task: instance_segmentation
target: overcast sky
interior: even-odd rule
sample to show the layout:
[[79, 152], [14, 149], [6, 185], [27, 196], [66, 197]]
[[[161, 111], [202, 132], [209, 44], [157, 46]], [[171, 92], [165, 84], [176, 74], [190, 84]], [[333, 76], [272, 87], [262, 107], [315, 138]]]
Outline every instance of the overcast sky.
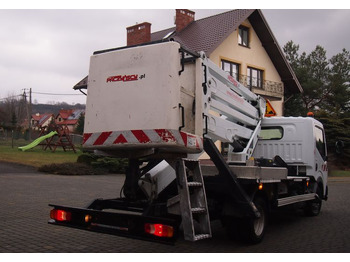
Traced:
[[[27, 9], [0, 9], [0, 99], [23, 93], [23, 89], [33, 88], [33, 102], [44, 103], [51, 101], [73, 103], [85, 103], [85, 96], [76, 91], [71, 90], [73, 86], [88, 74], [89, 58], [94, 51], [126, 45], [126, 27], [139, 23], [148, 22], [152, 23], [152, 32], [158, 31], [174, 26], [175, 9], [142, 10], [118, 9], [109, 10], [93, 9], [84, 10], [74, 9], [51, 9], [47, 10]], [[343, 48], [350, 50], [350, 9], [295, 10], [287, 9], [261, 9], [281, 48], [289, 39], [300, 45], [300, 51], [310, 52], [318, 45], [324, 46], [329, 57], [341, 52]], [[217, 10], [188, 8], [195, 11], [195, 19], [199, 19], [229, 10], [225, 9]], [[70, 95], [45, 95], [39, 93], [62, 94], [72, 94]]]

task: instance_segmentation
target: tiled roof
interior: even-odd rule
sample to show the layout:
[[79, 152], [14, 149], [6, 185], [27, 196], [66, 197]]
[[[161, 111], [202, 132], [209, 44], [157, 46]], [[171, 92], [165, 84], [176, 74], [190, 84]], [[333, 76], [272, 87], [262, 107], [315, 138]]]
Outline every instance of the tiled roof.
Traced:
[[165, 37], [169, 38], [170, 36], [170, 39], [173, 34], [171, 33], [174, 33], [176, 28], [175, 27], [171, 27], [173, 28], [170, 28], [160, 31], [155, 32], [151, 34], [151, 41], [154, 42], [152, 41], [157, 41], [161, 40]]
[[61, 118], [65, 120], [68, 119], [69, 116], [73, 113], [73, 109], [62, 109], [59, 111], [59, 116], [60, 114]]
[[52, 116], [53, 114], [48, 113], [46, 114], [34, 114], [32, 115], [32, 119], [36, 121], [43, 121], [48, 118]]
[[[63, 120], [64, 121], [58, 122], [55, 124], [64, 125], [73, 125], [77, 124], [81, 115], [84, 114], [85, 110], [79, 109], [65, 109], [67, 110], [61, 109], [63, 110], [60, 110], [59, 114]], [[58, 115], [56, 118], [57, 119]]]
[[174, 39], [184, 46], [190, 50], [197, 51], [203, 51], [209, 56], [221, 42], [225, 39], [234, 31], [235, 31], [242, 22], [249, 17], [249, 15], [255, 10], [233, 10], [228, 12], [227, 12], [195, 21], [189, 26], [175, 36]]
[[38, 114], [40, 115], [35, 114], [33, 116], [32, 114], [32, 119], [36, 121], [39, 121], [42, 117], [43, 115]]
[[[237, 10], [233, 10], [194, 21], [179, 33], [175, 33], [169, 37], [180, 43], [184, 48], [195, 52], [204, 51], [209, 56], [212, 51], [226, 38], [245, 20], [256, 10], [253, 9], [241, 9]], [[165, 35], [176, 28], [171, 28], [169, 29], [157, 32], [151, 34], [152, 41], [155, 41], [163, 39]]]
[[83, 114], [85, 111], [82, 109], [77, 109], [76, 111], [75, 109], [67, 119], [68, 120], [78, 120], [80, 118], [81, 114]]
[[39, 120], [38, 125], [40, 126], [50, 119], [53, 115], [54, 114], [45, 114], [45, 116], [44, 116]]
[[48, 113], [46, 114], [33, 114], [32, 117], [33, 120], [36, 121], [36, 126], [41, 126], [52, 117], [53, 117], [53, 114]]

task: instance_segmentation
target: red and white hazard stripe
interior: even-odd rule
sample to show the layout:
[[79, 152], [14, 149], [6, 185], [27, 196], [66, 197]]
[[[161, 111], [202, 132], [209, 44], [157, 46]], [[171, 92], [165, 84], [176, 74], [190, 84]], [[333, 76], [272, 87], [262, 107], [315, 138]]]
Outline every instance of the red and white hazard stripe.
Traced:
[[203, 147], [203, 142], [201, 137], [191, 134], [176, 130], [162, 129], [153, 129], [149, 130], [138, 130], [116, 131], [111, 131], [92, 133], [85, 133], [83, 137], [83, 147], [88, 148], [98, 148], [118, 146], [130, 144], [135, 145], [142, 145], [149, 144], [150, 147], [155, 146], [169, 146], [173, 145], [180, 146], [193, 150], [194, 149], [197, 151], [202, 151]]

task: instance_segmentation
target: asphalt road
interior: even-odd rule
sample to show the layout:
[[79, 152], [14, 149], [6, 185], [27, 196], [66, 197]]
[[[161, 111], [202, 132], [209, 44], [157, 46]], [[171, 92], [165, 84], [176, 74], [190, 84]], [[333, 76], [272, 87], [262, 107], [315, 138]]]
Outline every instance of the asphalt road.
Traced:
[[0, 163], [0, 252], [5, 253], [100, 253], [157, 253], [170, 252], [181, 253], [185, 252], [194, 253], [301, 253], [307, 252], [344, 253], [350, 253], [350, 211], [349, 207], [350, 191], [350, 178], [331, 178], [329, 184], [329, 201], [323, 202], [322, 213], [316, 217], [307, 217], [298, 213], [283, 213], [274, 215], [271, 219], [263, 242], [257, 245], [248, 246], [229, 240], [220, 223], [216, 222], [212, 223], [213, 238], [199, 241], [193, 243], [185, 241], [181, 238], [172, 246], [132, 239], [51, 225], [47, 224], [50, 210], [49, 203], [81, 207], [85, 206], [92, 200], [98, 198], [111, 198], [118, 197], [123, 181], [123, 175], [81, 176], [67, 176], [51, 175], [37, 172], [32, 168], [4, 163]]

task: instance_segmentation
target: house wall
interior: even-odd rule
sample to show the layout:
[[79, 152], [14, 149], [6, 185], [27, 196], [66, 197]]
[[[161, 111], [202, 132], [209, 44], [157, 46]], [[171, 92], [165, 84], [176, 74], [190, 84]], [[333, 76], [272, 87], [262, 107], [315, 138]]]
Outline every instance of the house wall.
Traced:
[[[255, 32], [252, 26], [248, 20], [246, 20], [241, 24], [249, 28], [249, 47], [240, 46], [238, 43], [238, 30], [235, 31], [224, 40], [210, 55], [210, 59], [219, 66], [221, 66], [221, 59], [240, 64], [240, 74], [247, 75], [247, 67], [253, 67], [264, 71], [263, 79], [265, 80], [282, 83], [281, 78]], [[253, 92], [263, 95], [269, 99], [278, 116], [283, 116], [283, 95], [265, 91], [260, 89], [254, 89]]]
[[42, 122], [42, 127], [46, 127], [50, 124], [54, 117], [52, 116], [50, 117], [43, 123]]

